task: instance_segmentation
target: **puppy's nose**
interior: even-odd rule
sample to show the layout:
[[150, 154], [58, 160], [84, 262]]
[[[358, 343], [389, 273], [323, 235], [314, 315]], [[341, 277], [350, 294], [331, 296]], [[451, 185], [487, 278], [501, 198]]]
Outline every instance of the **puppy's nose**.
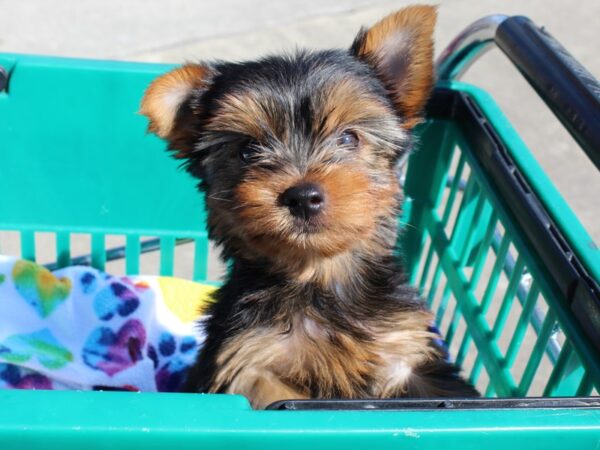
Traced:
[[287, 189], [281, 196], [281, 201], [282, 205], [288, 207], [292, 215], [306, 220], [318, 214], [322, 209], [324, 202], [324, 196], [322, 190], [318, 185], [311, 183], [305, 183]]

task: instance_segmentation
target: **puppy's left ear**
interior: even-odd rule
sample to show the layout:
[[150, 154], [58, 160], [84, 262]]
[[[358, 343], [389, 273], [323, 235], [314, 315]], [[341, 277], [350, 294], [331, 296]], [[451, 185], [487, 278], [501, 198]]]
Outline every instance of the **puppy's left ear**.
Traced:
[[404, 8], [386, 17], [367, 30], [360, 30], [350, 50], [351, 54], [357, 57], [373, 67], [378, 77], [384, 82], [398, 111], [403, 119], [402, 125], [406, 128], [411, 128], [421, 121], [422, 111], [434, 85], [433, 52], [433, 33], [437, 15], [437, 8], [433, 6], [417, 5]]
[[176, 157], [185, 157], [192, 149], [199, 135], [198, 122], [198, 117], [201, 113], [200, 108], [200, 100], [210, 87], [214, 73], [210, 66], [203, 64], [186, 64], [156, 78], [147, 89], [141, 103], [140, 113], [148, 117], [149, 121], [148, 129], [169, 142], [170, 149], [178, 151]]

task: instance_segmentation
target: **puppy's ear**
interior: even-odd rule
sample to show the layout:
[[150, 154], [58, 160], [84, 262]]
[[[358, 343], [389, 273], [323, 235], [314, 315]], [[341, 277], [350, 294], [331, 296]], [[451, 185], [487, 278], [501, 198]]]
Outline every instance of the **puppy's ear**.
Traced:
[[199, 132], [197, 124], [197, 117], [201, 113], [199, 103], [202, 96], [208, 89], [214, 74], [210, 66], [202, 64], [187, 64], [170, 71], [154, 80], [147, 89], [142, 100], [140, 113], [148, 117], [149, 121], [149, 131], [153, 132], [162, 138], [167, 140], [171, 149], [179, 151], [176, 157], [185, 157], [187, 152], [191, 151]]
[[419, 123], [422, 111], [433, 87], [434, 81], [433, 56], [433, 33], [438, 9], [433, 6], [417, 5], [404, 8], [386, 17], [367, 30], [360, 30], [349, 52], [372, 66], [389, 91], [396, 108], [404, 119], [403, 127], [410, 128]]

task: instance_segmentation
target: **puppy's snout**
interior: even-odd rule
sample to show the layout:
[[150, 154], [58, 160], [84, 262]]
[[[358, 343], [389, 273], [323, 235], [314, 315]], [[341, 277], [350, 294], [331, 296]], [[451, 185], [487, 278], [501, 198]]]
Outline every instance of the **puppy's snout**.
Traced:
[[280, 200], [282, 205], [288, 208], [293, 216], [307, 220], [319, 214], [323, 208], [324, 204], [324, 194], [322, 188], [316, 184], [312, 183], [304, 183], [288, 188], [281, 196]]

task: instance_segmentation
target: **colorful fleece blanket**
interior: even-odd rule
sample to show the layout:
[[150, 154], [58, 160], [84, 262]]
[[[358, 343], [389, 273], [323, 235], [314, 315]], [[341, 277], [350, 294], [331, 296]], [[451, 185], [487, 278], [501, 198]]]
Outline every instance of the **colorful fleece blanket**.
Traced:
[[0, 389], [52, 389], [177, 391], [182, 383], [186, 369], [194, 360], [203, 337], [195, 323], [215, 287], [174, 278], [146, 276], [116, 277], [88, 267], [74, 266], [52, 272], [29, 261], [0, 256]]

